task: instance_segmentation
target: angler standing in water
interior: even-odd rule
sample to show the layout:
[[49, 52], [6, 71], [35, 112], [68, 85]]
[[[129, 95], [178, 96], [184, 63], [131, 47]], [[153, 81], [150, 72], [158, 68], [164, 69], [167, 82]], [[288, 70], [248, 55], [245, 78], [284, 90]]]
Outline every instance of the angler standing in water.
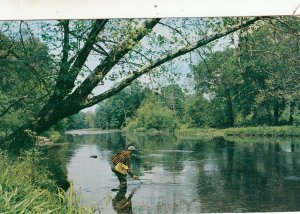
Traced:
[[113, 164], [111, 168], [112, 170], [118, 178], [119, 182], [120, 182], [119, 189], [128, 187], [127, 186], [127, 179], [126, 181], [127, 172], [133, 179], [137, 179], [140, 177], [133, 175], [133, 173], [131, 167], [131, 156], [134, 151], [136, 151], [136, 148], [133, 146], [129, 146], [127, 150], [122, 151], [116, 154], [112, 159]]

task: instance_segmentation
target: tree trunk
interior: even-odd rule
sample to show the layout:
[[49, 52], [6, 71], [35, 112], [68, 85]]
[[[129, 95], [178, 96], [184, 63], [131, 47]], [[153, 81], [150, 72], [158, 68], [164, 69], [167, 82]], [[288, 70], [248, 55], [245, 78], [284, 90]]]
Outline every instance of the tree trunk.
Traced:
[[234, 122], [235, 117], [234, 119], [234, 114], [232, 100], [229, 89], [227, 89], [225, 90], [226, 96], [226, 103], [227, 113], [226, 113], [228, 117], [228, 123], [229, 121], [228, 125], [231, 127], [235, 126], [234, 125], [235, 120]]
[[279, 118], [279, 108], [278, 101], [275, 101], [273, 108], [274, 110], [273, 116], [274, 122], [275, 127], [277, 124], [278, 126]]
[[288, 125], [293, 125], [294, 117], [293, 119], [294, 113], [294, 112], [296, 104], [294, 101], [291, 101], [290, 106], [290, 113], [289, 118]]
[[35, 136], [40, 134], [47, 130], [58, 122], [62, 119], [75, 114], [79, 112], [81, 109], [79, 104], [79, 100], [69, 103], [65, 102], [60, 105], [56, 105], [51, 103], [48, 104], [35, 119], [28, 122], [19, 128], [13, 133], [9, 136], [8, 140], [9, 144], [3, 146], [13, 150], [18, 150], [21, 148], [25, 148], [32, 147], [35, 142]]

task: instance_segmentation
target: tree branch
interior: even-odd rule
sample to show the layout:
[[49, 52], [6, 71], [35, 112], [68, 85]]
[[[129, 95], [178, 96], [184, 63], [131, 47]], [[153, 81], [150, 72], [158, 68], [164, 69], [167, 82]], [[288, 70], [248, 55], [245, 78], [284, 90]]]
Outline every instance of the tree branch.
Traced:
[[134, 52], [138, 54], [142, 57], [143, 57], [149, 61], [150, 63], [152, 60], [142, 53], [136, 50], [131, 50]]
[[144, 66], [136, 72], [128, 76], [122, 80], [119, 84], [115, 86], [103, 93], [97, 96], [90, 98], [87, 102], [82, 104], [83, 106], [81, 107], [89, 107], [98, 103], [106, 99], [119, 92], [129, 85], [135, 80], [142, 75], [149, 72], [155, 68], [161, 65], [166, 62], [174, 59], [207, 44], [218, 39], [227, 35], [234, 32], [251, 25], [258, 21], [262, 19], [262, 17], [258, 17], [253, 19], [252, 19], [238, 26], [232, 28], [224, 32], [216, 34], [207, 38], [202, 39], [192, 44], [182, 48], [174, 52], [165, 55], [155, 61], [154, 62]]
[[65, 72], [67, 69], [68, 71], [69, 66], [67, 62], [68, 62], [68, 58], [70, 46], [69, 41], [70, 36], [69, 25], [69, 20], [64, 20], [66, 21], [61, 21], [61, 23], [63, 27], [64, 34], [63, 43], [63, 51], [62, 49], [63, 54], [60, 65], [60, 73]]
[[76, 96], [84, 97], [89, 95], [93, 89], [97, 86], [99, 82], [103, 80], [106, 75], [119, 61], [121, 59], [129, 52], [130, 52], [139, 41], [152, 30], [154, 26], [158, 23], [160, 19], [152, 19], [147, 21], [140, 27], [136, 30], [128, 35], [127, 39], [113, 50], [111, 51], [110, 55], [103, 60], [94, 70], [92, 74], [88, 76], [78, 88], [74, 92], [72, 97]]
[[[298, 32], [300, 30], [296, 29], [295, 29], [291, 27], [285, 22], [281, 20], [280, 19], [275, 17], [271, 17], [271, 19], [273, 19], [278, 22], [284, 27], [290, 31], [291, 33], [299, 38], [300, 38], [300, 36]], [[270, 22], [272, 26], [274, 26], [276, 28], [272, 22]]]
[[[70, 67], [69, 71], [65, 70], [59, 74], [56, 86], [55, 87], [56, 91], [55, 95], [59, 97], [63, 97], [67, 94], [73, 89], [75, 80], [87, 59], [93, 47], [93, 46], [97, 41], [97, 37], [99, 33], [103, 30], [105, 25], [108, 21], [108, 20], [104, 19], [106, 20], [96, 20], [89, 34], [86, 42], [82, 48], [80, 49], [76, 55], [76, 58], [71, 58], [70, 61], [66, 62], [66, 68]], [[63, 57], [64, 58], [65, 57], [66, 58], [67, 53], [65, 53]], [[67, 52], [69, 50], [65, 49], [63, 51]], [[71, 63], [73, 63], [72, 67]], [[65, 39], [67, 39], [66, 36]], [[67, 36], [69, 35], [64, 35]]]
[[[191, 44], [186, 37], [186, 35], [185, 37], [181, 31], [177, 29], [172, 27], [173, 26], [170, 26], [167, 24], [160, 22], [158, 23], [169, 28], [173, 31], [174, 31], [180, 35], [185, 41], [189, 46]], [[196, 49], [196, 51], [200, 57], [204, 60], [202, 56], [200, 51]], [[191, 61], [191, 57], [190, 55], [190, 59]]]
[[106, 56], [106, 57], [110, 55], [105, 51], [105, 49], [104, 48], [97, 44], [94, 45], [99, 49], [93, 48], [94, 52], [95, 50], [98, 54], [99, 53]]
[[172, 27], [173, 26], [170, 26], [167, 24], [160, 22], [159, 23], [159, 24], [165, 26], [169, 28], [173, 31], [174, 31], [180, 35], [187, 43], [187, 44], [191, 44], [190, 43], [187, 39], [182, 33], [181, 31], [177, 29]]

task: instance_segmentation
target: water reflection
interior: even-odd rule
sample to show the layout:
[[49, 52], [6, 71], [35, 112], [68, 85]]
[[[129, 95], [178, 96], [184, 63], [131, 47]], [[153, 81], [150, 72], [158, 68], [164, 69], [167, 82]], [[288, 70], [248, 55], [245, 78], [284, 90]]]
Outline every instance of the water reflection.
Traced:
[[125, 213], [129, 214], [133, 213], [132, 207], [132, 203], [131, 199], [133, 196], [135, 192], [140, 186], [137, 187], [131, 191], [131, 193], [127, 196], [126, 197], [127, 187], [121, 188], [119, 190], [114, 198], [113, 200], [112, 198], [112, 204], [113, 208], [118, 214], [121, 213]]
[[[67, 160], [68, 176], [74, 183], [75, 188], [81, 189], [83, 203], [97, 203], [102, 207], [105, 213], [119, 212], [115, 203], [121, 199], [130, 205], [129, 213], [163, 213], [233, 212], [300, 211], [300, 198], [299, 194], [300, 188], [300, 141], [293, 139], [239, 139], [225, 140], [221, 138], [213, 140], [199, 139], [179, 139], [173, 136], [149, 136], [141, 134], [107, 133], [106, 134], [71, 136], [66, 136], [69, 143], [61, 152], [67, 154]], [[110, 170], [110, 162], [113, 154], [124, 149], [128, 145], [134, 145], [142, 151], [137, 155], [133, 156], [132, 163], [134, 173], [145, 179], [149, 179], [153, 182], [146, 182], [141, 185], [138, 181], [128, 180], [128, 189], [124, 192], [110, 192], [111, 188], [117, 186], [118, 182]], [[103, 200], [110, 194], [114, 199], [109, 205], [103, 205]], [[97, 155], [97, 159], [90, 158], [91, 155]]]

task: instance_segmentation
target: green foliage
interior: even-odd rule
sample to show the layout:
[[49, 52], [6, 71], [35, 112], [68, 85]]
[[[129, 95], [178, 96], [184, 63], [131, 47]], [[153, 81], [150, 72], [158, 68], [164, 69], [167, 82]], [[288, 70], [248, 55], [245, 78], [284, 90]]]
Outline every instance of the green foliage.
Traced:
[[298, 85], [299, 77], [297, 69], [297, 63], [294, 59], [299, 55], [299, 49], [297, 32], [300, 24], [299, 20], [289, 17], [285, 17], [280, 20], [280, 22], [272, 21], [261, 26], [253, 32], [246, 32], [240, 36], [240, 43], [242, 74], [244, 83], [241, 87], [240, 91], [249, 96], [240, 96], [241, 108], [243, 115], [252, 115], [254, 125], [268, 124], [269, 125], [280, 125], [282, 114], [288, 106], [288, 104], [298, 99], [299, 95], [299, 89]]
[[196, 83], [196, 89], [199, 94], [206, 94], [210, 96], [210, 102], [212, 107], [212, 115], [216, 116], [213, 126], [223, 127], [234, 126], [234, 119], [236, 110], [235, 105], [240, 84], [241, 84], [241, 77], [237, 59], [237, 54], [236, 49], [228, 48], [221, 52], [215, 52], [211, 54], [203, 61], [193, 68], [193, 71]]
[[185, 118], [185, 123], [188, 124], [188, 127], [200, 127], [207, 126], [211, 125], [213, 119], [209, 109], [210, 106], [208, 100], [204, 99], [201, 95], [191, 95], [187, 100], [185, 104], [184, 114]]
[[96, 127], [104, 129], [120, 129], [126, 126], [138, 109], [143, 101], [145, 97], [150, 91], [149, 89], [144, 87], [138, 83], [134, 83], [129, 87], [106, 101], [104, 103], [100, 104], [96, 111], [95, 121]]
[[185, 95], [181, 88], [178, 84], [171, 84], [167, 86], [163, 88], [162, 87], [161, 94], [162, 98], [168, 108], [173, 111], [176, 117], [177, 118], [182, 121], [184, 108], [185, 99]]
[[153, 129], [161, 131], [168, 131], [173, 132], [175, 129], [177, 124], [175, 119], [174, 117], [174, 113], [168, 108], [161, 105], [157, 102], [156, 103], [152, 100], [145, 102], [138, 110], [136, 119], [131, 121], [126, 129], [131, 130], [131, 131], [135, 129], [140, 131], [147, 130], [147, 131]]
[[139, 121], [136, 119], [132, 119], [134, 120], [131, 120], [125, 128], [125, 130], [134, 131], [147, 131], [144, 129], [141, 130], [140, 126], [139, 128]]
[[87, 128], [87, 124], [85, 120], [85, 113], [81, 112], [79, 112], [79, 113], [72, 116], [68, 118], [67, 127], [68, 130], [73, 129], [80, 129]]
[[[199, 64], [193, 67], [193, 71], [195, 82], [195, 88], [198, 94], [208, 97], [209, 106], [207, 111], [212, 119], [206, 122], [198, 122], [197, 127], [203, 126], [204, 123], [212, 127], [250, 126], [263, 125], [289, 125], [296, 124], [297, 117], [295, 109], [299, 104], [299, 76], [297, 70], [299, 63], [294, 59], [298, 58], [299, 52], [298, 36], [300, 20], [290, 17], [284, 17], [277, 21], [273, 20], [265, 22], [258, 26], [240, 32], [238, 40], [239, 45], [234, 48], [228, 47], [221, 51], [213, 51], [200, 61]], [[223, 25], [230, 25], [236, 21], [235, 19], [224, 19]], [[202, 105], [200, 112], [205, 112]], [[201, 118], [196, 113], [196, 118]]]
[[0, 32], [0, 98], [1, 102], [0, 109], [0, 127], [4, 132], [6, 137], [17, 128], [24, 124], [28, 119], [32, 119], [35, 115], [42, 107], [50, 93], [49, 88], [53, 84], [53, 80], [51, 76], [55, 75], [52, 64], [53, 61], [49, 54], [47, 46], [40, 42], [38, 39], [29, 37], [27, 32], [20, 40], [12, 39]]
[[297, 108], [295, 111], [294, 116], [293, 114], [294, 118], [293, 121], [293, 125], [296, 127], [300, 127], [300, 109]]
[[23, 152], [19, 158], [13, 160], [5, 153], [0, 150], [0, 166], [1, 170], [0, 175], [0, 213], [93, 213], [93, 209], [79, 205], [78, 197], [71, 186], [68, 194], [58, 187], [53, 181], [49, 179], [49, 171], [42, 166], [41, 164], [44, 160], [42, 153], [35, 149], [33, 150]]

